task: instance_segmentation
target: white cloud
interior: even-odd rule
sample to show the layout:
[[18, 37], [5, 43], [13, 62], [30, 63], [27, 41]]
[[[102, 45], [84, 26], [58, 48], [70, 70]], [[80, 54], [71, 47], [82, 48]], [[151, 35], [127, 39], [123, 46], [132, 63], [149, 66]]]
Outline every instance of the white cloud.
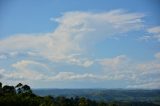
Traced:
[[148, 29], [148, 32], [151, 33], [160, 34], [160, 26], [158, 26]]
[[160, 60], [160, 52], [159, 52], [155, 54], [155, 58]]
[[68, 56], [64, 59], [67, 59], [67, 62], [73, 64], [79, 65], [80, 66], [87, 67], [91, 66], [94, 62], [94, 60], [91, 60], [87, 58], [81, 57], [80, 56], [82, 55], [71, 55], [69, 56]]
[[[112, 37], [114, 36], [118, 37], [120, 33], [128, 32], [129, 31], [138, 30], [138, 29], [143, 27], [143, 24], [142, 19], [144, 16], [143, 14], [135, 13], [129, 13], [122, 10], [114, 10], [112, 11], [100, 13], [84, 12], [78, 12], [80, 11], [74, 12], [70, 12], [64, 13], [64, 15], [62, 17], [55, 19], [59, 24], [59, 25], [56, 30], [55, 33], [59, 34], [60, 32], [63, 36], [64, 33], [66, 36], [66, 33], [70, 35], [70, 38], [77, 43], [78, 42], [82, 45], [86, 42], [91, 41], [98, 42], [96, 41], [103, 39], [103, 38]], [[79, 47], [79, 44], [76, 46]]]
[[140, 70], [145, 73], [151, 73], [157, 71], [159, 71], [160, 73], [160, 63], [155, 61], [150, 62], [141, 64], [138, 65], [139, 70]]
[[0, 55], [0, 59], [6, 59], [8, 57], [5, 55]]
[[[141, 62], [137, 63], [134, 61], [128, 58], [127, 56], [123, 55], [118, 56], [111, 58], [109, 58], [98, 60], [98, 62], [101, 66], [102, 65], [104, 71], [102, 77], [105, 76], [106, 79], [103, 80], [123, 80], [128, 82], [129, 83], [128, 87], [131, 88], [155, 88], [159, 87], [159, 83], [160, 77], [159, 79], [160, 71], [160, 64], [159, 53], [156, 53], [155, 58], [154, 60], [145, 62]], [[149, 87], [150, 85], [154, 85], [153, 86]]]
[[10, 51], [9, 56], [14, 57], [18, 55], [18, 52], [17, 52], [13, 51], [15, 52], [11, 52]]
[[24, 60], [20, 61], [14, 64], [12, 64], [12, 68], [13, 66], [16, 70], [12, 72], [9, 74], [8, 73], [8, 77], [12, 79], [16, 78], [18, 79], [33, 80], [41, 80], [46, 79], [48, 74], [47, 71], [49, 71], [49, 69], [47, 65], [34, 61], [28, 60]]
[[128, 60], [127, 56], [123, 55], [118, 56], [113, 58], [108, 58], [99, 60], [99, 63], [104, 67], [107, 69], [112, 70], [119, 70], [119, 69], [123, 64], [124, 66], [124, 62], [125, 64]]
[[[112, 58], [108, 58], [100, 59], [96, 62], [94, 59], [90, 59], [84, 56], [85, 52], [89, 52], [88, 47], [89, 43], [97, 43], [105, 38], [114, 37], [120, 37], [121, 33], [126, 33], [130, 31], [135, 31], [143, 28], [143, 20], [144, 14], [134, 13], [127, 12], [123, 10], [114, 10], [112, 11], [99, 13], [89, 12], [82, 12], [78, 11], [72, 12], [66, 12], [60, 17], [51, 20], [58, 22], [58, 26], [53, 32], [36, 34], [22, 34], [16, 35], [0, 40], [0, 54], [8, 54], [6, 55], [1, 55], [0, 59], [4, 59], [8, 56], [13, 57], [17, 56], [22, 53], [26, 54], [29, 56], [38, 56], [41, 58], [45, 58], [52, 61], [57, 63], [64, 62], [69, 64], [76, 65], [84, 67], [89, 67], [95, 64], [99, 63], [99, 65], [103, 67], [99, 75], [91, 72], [82, 73], [68, 72], [61, 72], [55, 73], [47, 72], [49, 69], [47, 65], [42, 63], [31, 60], [22, 60], [16, 63], [12, 64], [13, 71], [7, 71], [1, 70], [0, 75], [7, 78], [12, 79], [35, 80], [46, 80], [50, 81], [65, 80], [99, 80], [126, 80], [132, 83], [132, 87], [140, 85], [148, 86], [151, 85], [157, 85], [159, 78], [157, 77], [150, 76], [151, 74], [155, 76], [160, 74], [160, 53], [155, 54], [155, 60], [146, 62], [136, 63], [130, 60], [127, 56], [123, 55], [117, 56]], [[154, 38], [160, 40], [160, 27], [158, 26], [147, 30], [150, 35], [144, 39]], [[147, 81], [151, 81], [149, 85], [147, 85]]]
[[25, 70], [21, 71], [18, 70], [18, 71], [13, 72], [7, 75], [6, 76], [7, 81], [8, 80], [12, 80], [25, 81], [29, 81], [40, 80], [38, 81], [42, 80], [46, 80], [47, 76], [44, 75], [38, 72], [33, 71], [29, 70]]
[[120, 56], [116, 56], [112, 58], [107, 58], [98, 60], [97, 62], [102, 66], [103, 74], [107, 80], [133, 80], [135, 77], [136, 76], [134, 72], [133, 73], [134, 67], [134, 66], [129, 58], [125, 55], [118, 55]]
[[149, 28], [148, 31], [151, 35], [152, 33], [151, 37], [158, 40], [159, 42], [160, 40], [160, 26], [155, 26], [157, 27]]
[[157, 53], [154, 60], [146, 62], [134, 63], [135, 62], [127, 57], [128, 56], [122, 55], [111, 58], [101, 59], [94, 62], [98, 62], [101, 66], [102, 65], [104, 71], [100, 70], [99, 74], [96, 74], [91, 72], [87, 72], [81, 73], [69, 71], [60, 71], [57, 73], [50, 73], [52, 72], [47, 73], [40, 71], [35, 68], [31, 67], [30, 69], [31, 63], [35, 67], [39, 67], [44, 70], [46, 71], [46, 65], [41, 63], [29, 60], [23, 60], [12, 65], [16, 70], [11, 72], [7, 72], [4, 70], [0, 70], [0, 74], [2, 77], [2, 79], [7, 78], [5, 79], [25, 80], [36, 80], [55, 81], [72, 81], [81, 80], [86, 81], [84, 80], [91, 81], [110, 81], [117, 80], [126, 81], [130, 84], [126, 86], [129, 88], [158, 88], [160, 79], [159, 77], [160, 73], [160, 62], [158, 58], [157, 57]]
[[28, 60], [23, 60], [14, 64], [12, 64], [12, 66], [18, 69], [23, 69], [28, 67], [28, 65], [32, 64], [33, 65], [37, 65], [43, 67], [48, 70], [49, 70], [47, 66], [47, 65], [34, 61]]
[[147, 29], [148, 35], [142, 37], [141, 39], [144, 40], [155, 39], [159, 41], [160, 41], [160, 26], [154, 26], [156, 27], [149, 28]]
[[[92, 75], [94, 74], [88, 73], [80, 74], [72, 72], [59, 72], [55, 74], [55, 73], [50, 71], [48, 67], [48, 66], [42, 63], [37, 62], [35, 61], [27, 60], [24, 60], [20, 61], [14, 64], [12, 64], [12, 67], [16, 69], [15, 70], [10, 72], [4, 71], [4, 70], [0, 70], [0, 76], [1, 74], [2, 73], [4, 74], [2, 74], [4, 76], [7, 81], [7, 79], [18, 80], [43, 80], [50, 81], [67, 80], [81, 80], [90, 79], [88, 80], [93, 79], [93, 80], [97, 79], [100, 79], [100, 76]], [[91, 64], [89, 63], [87, 63], [86, 67], [88, 67], [88, 64]], [[42, 69], [42, 71], [40, 70], [38, 69]], [[47, 72], [45, 71], [49, 71], [50, 72]], [[81, 64], [80, 62], [79, 64]], [[53, 72], [53, 69], [52, 70]], [[4, 73], [3, 72], [6, 72]]]
[[87, 48], [89, 48], [85, 46], [89, 43], [95, 43], [101, 39], [109, 37], [116, 36], [118, 37], [120, 33], [124, 33], [129, 31], [138, 30], [138, 29], [143, 27], [143, 23], [142, 19], [144, 16], [143, 14], [135, 13], [130, 13], [123, 10], [114, 10], [112, 11], [100, 13], [88, 12], [81, 12], [77, 11], [73, 12], [68, 12], [64, 13], [61, 17], [55, 18], [59, 25], [58, 26], [54, 31], [49, 33], [31, 34], [20, 34], [16, 35], [3, 39], [0, 40], [0, 53], [12, 53], [12, 55], [18, 55], [13, 53], [15, 52], [15, 51], [19, 53], [19, 52], [26, 53], [30, 56], [38, 56], [46, 58], [50, 60], [59, 62], [60, 61], [64, 61], [68, 63], [75, 64], [82, 66], [87, 67], [93, 64], [92, 60], [87, 60], [86, 58], [78, 60], [80, 58], [76, 57], [71, 59], [67, 57], [73, 55], [71, 54], [87, 52]]
[[87, 80], [85, 79], [90, 80], [94, 80], [99, 79], [101, 78], [97, 76], [89, 73], [82, 74], [78, 74], [73, 72], [59, 72], [58, 74], [52, 77], [50, 77], [50, 80], [54, 80], [52, 81], [57, 80]]
[[128, 86], [128, 87], [132, 88], [130, 87], [135, 88], [149, 88], [147, 89], [154, 88], [159, 88], [160, 86], [160, 82], [159, 84], [160, 78], [160, 62], [158, 58], [157, 59], [157, 55], [156, 58], [154, 60], [146, 62], [143, 62], [135, 64], [134, 65], [133, 69], [132, 67], [133, 73], [135, 76], [133, 80], [134, 83]]
[[4, 75], [2, 74], [5, 73], [5, 69], [1, 68], [0, 69], [0, 79], [3, 79]]
[[8, 71], [2, 68], [0, 70], [0, 79], [3, 81], [11, 80], [15, 80], [19, 79], [17, 80], [21, 79], [22, 81], [22, 77], [18, 75], [17, 76], [13, 75], [13, 73], [12, 72], [8, 72]]
[[21, 54], [21, 53], [14, 51], [10, 52], [3, 52], [5, 53], [1, 52], [0, 51], [1, 55], [0, 53], [0, 59], [3, 59], [14, 58], [20, 54]]
[[141, 70], [141, 74], [150, 74], [155, 73], [156, 74], [160, 74], [160, 53], [159, 52], [155, 54], [155, 59], [151, 61], [146, 62], [138, 64], [137, 66], [138, 70]]
[[142, 83], [135, 85], [130, 85], [126, 87], [129, 88], [134, 88], [147, 89], [145, 88], [150, 89], [159, 89], [160, 87], [160, 82], [159, 84], [160, 79], [159, 81], [150, 82]]

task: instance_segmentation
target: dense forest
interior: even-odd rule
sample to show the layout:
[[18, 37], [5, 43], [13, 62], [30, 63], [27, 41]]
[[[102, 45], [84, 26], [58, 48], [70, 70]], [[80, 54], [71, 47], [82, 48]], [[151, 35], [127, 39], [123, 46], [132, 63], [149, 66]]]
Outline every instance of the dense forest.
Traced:
[[160, 106], [160, 105], [152, 103], [153, 102], [130, 102], [124, 101], [126, 102], [118, 101], [107, 101], [109, 102], [99, 101], [91, 100], [84, 97], [71, 97], [69, 98], [61, 96], [56, 97], [50, 96], [39, 96], [34, 94], [31, 89], [30, 86], [26, 85], [24, 85], [20, 83], [15, 86], [11, 86], [7, 85], [2, 86], [2, 83], [0, 83], [0, 106]]

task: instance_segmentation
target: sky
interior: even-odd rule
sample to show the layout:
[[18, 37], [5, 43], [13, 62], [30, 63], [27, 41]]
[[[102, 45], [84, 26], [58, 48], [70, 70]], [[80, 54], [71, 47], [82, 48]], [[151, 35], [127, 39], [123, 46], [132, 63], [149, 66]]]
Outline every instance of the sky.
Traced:
[[1, 0], [0, 3], [0, 81], [5, 84], [15, 85], [20, 82], [29, 85], [33, 88], [106, 88], [143, 89], [160, 89], [160, 19], [160, 13], [159, 0], [37, 0]]

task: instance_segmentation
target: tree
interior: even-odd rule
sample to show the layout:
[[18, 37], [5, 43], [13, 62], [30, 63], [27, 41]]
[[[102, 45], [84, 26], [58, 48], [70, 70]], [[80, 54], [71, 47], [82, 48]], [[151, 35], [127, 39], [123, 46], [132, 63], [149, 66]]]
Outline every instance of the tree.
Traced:
[[15, 94], [16, 92], [15, 88], [13, 87], [15, 86], [11, 86], [5, 85], [2, 89], [3, 93], [11, 93]]
[[15, 86], [15, 87], [17, 91], [18, 94], [25, 93], [32, 93], [32, 91], [30, 87], [31, 86], [20, 84], [22, 83], [20, 83]]
[[102, 101], [98, 103], [98, 106], [109, 106], [104, 102]]
[[0, 81], [0, 94], [2, 94], [2, 83]]
[[24, 85], [23, 84], [19, 83], [14, 87], [19, 88], [20, 88]]
[[109, 102], [109, 106], [118, 106], [118, 103], [111, 102], [110, 104]]
[[22, 93], [22, 88], [23, 84], [19, 83], [15, 86], [15, 87], [18, 94]]
[[2, 88], [2, 83], [0, 81], [0, 88]]
[[25, 85], [21, 87], [23, 88], [22, 89], [23, 93], [27, 92], [32, 93], [32, 91], [30, 87], [31, 86]]
[[79, 101], [79, 105], [77, 106], [88, 106], [88, 103], [86, 99], [87, 98], [81, 97]]

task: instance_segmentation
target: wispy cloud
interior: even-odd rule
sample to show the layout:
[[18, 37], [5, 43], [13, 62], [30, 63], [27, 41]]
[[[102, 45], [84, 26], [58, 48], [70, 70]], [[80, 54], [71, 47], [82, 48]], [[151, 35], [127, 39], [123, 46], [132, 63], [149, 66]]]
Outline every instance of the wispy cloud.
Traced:
[[6, 59], [7, 57], [7, 56], [2, 54], [1, 56], [0, 54], [0, 59]]
[[90, 73], [78, 74], [79, 73], [69, 72], [59, 72], [58, 74], [54, 76], [49, 78], [49, 80], [55, 81], [58, 80], [62, 81], [65, 80], [97, 80], [101, 79], [101, 76], [94, 75]]
[[[52, 71], [46, 72], [48, 68], [44, 63], [40, 63], [35, 61], [27, 60], [23, 60], [11, 65], [16, 69], [13, 71], [8, 72], [4, 69], [0, 69], [0, 73], [1, 79], [10, 80], [10, 79], [18, 81], [30, 81], [28, 80], [37, 81], [49, 81], [53, 82], [58, 81], [63, 81], [67, 82], [72, 81], [94, 81], [98, 82], [105, 81], [120, 81], [118, 80], [124, 81], [128, 83], [127, 87], [130, 88], [160, 88], [159, 84], [160, 78], [159, 79], [160, 71], [160, 58], [158, 57], [159, 53], [155, 53], [155, 59], [151, 61], [135, 63], [135, 61], [124, 55], [117, 56], [112, 58], [108, 58], [96, 60], [94, 64], [100, 64], [102, 68], [102, 70], [97, 70], [99, 74], [97, 74], [90, 72], [84, 72], [62, 71], [58, 70], [58, 72], [52, 69]], [[35, 67], [41, 67], [38, 69]], [[41, 69], [43, 70], [39, 70], [39, 69]], [[152, 86], [152, 87], [149, 86], [153, 85]]]
[[108, 68], [110, 70], [117, 70], [118, 68], [118, 71], [120, 67], [122, 67], [120, 66], [125, 67], [121, 65], [125, 65], [123, 64], [126, 63], [128, 59], [127, 56], [123, 55], [121, 55], [113, 58], [107, 58], [99, 60], [98, 60], [101, 65], [107, 69]]
[[46, 70], [50, 70], [49, 69], [47, 66], [47, 65], [34, 61], [28, 60], [23, 60], [14, 64], [12, 64], [12, 68], [13, 67], [17, 69], [21, 69], [24, 70], [26, 68], [30, 65], [37, 65], [37, 66], [45, 68]]
[[160, 41], [160, 26], [156, 26], [154, 27], [148, 28], [146, 31], [148, 35], [146, 35], [140, 38], [140, 39], [144, 40], [148, 40], [153, 39], [159, 41]]
[[[104, 59], [100, 61], [98, 61], [102, 66], [104, 71], [103, 75], [107, 76], [105, 77], [107, 78], [112, 77], [109, 79], [116, 80], [124, 80], [128, 82], [129, 83], [128, 87], [133, 88], [137, 87], [138, 88], [159, 88], [159, 82], [158, 82], [160, 79], [159, 77], [160, 73], [160, 63], [159, 52], [155, 54], [155, 59], [150, 61], [142, 62], [138, 62], [138, 63], [134, 61], [128, 57], [124, 55], [122, 55], [112, 58]], [[151, 85], [155, 85], [151, 87], [148, 86]], [[156, 84], [157, 82], [157, 86]]]
[[124, 33], [129, 31], [138, 30], [138, 29], [143, 27], [143, 23], [142, 19], [145, 15], [138, 13], [130, 13], [123, 10], [112, 10], [114, 11], [105, 12], [101, 13], [87, 12], [74, 11], [76, 12], [68, 12], [64, 13], [61, 17], [55, 18], [55, 21], [59, 24], [57, 28], [52, 32], [40, 34], [20, 34], [16, 35], [3, 39], [0, 40], [0, 53], [20, 52], [24, 52], [29, 54], [33, 56], [33, 54], [37, 56], [41, 56], [50, 60], [55, 61], [60, 61], [62, 60], [67, 62], [68, 63], [72, 63], [76, 64], [76, 63], [81, 66], [87, 66], [92, 64], [93, 62], [90, 61], [85, 59], [79, 60], [77, 60], [77, 57], [73, 59], [68, 58], [68, 55], [69, 56], [76, 53], [80, 53], [80, 54], [87, 51], [87, 47], [85, 45], [90, 42], [88, 41], [92, 41], [95, 43], [99, 40], [105, 38], [115, 36], [119, 36], [119, 33]]

